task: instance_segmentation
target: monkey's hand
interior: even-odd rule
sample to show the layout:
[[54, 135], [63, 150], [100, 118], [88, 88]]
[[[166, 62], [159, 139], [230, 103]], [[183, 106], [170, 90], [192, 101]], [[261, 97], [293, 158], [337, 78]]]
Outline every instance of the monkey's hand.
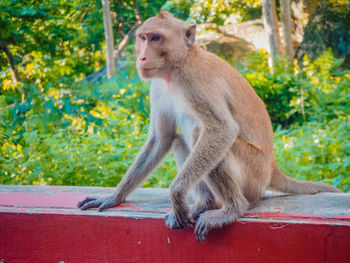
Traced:
[[122, 200], [118, 200], [120, 199], [114, 195], [109, 195], [111, 196], [99, 197], [91, 197], [89, 196], [77, 203], [77, 206], [82, 210], [86, 210], [90, 208], [97, 207], [98, 207], [98, 211], [101, 212], [106, 209], [109, 208], [117, 206], [123, 202]]
[[194, 223], [192, 219], [188, 216], [188, 213], [180, 213], [170, 212], [166, 215], [165, 220], [165, 222], [168, 227], [172, 229], [179, 230], [185, 228], [192, 228]]

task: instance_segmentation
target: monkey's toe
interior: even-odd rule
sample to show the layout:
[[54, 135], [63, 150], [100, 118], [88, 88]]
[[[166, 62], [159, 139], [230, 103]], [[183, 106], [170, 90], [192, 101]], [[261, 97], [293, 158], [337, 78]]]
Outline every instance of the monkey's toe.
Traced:
[[166, 216], [165, 219], [165, 223], [168, 227], [172, 229], [179, 230], [183, 229], [184, 227], [180, 225], [176, 218], [175, 214], [173, 212], [169, 212]]
[[196, 222], [195, 233], [197, 241], [201, 242], [205, 242], [207, 238], [207, 235], [212, 228], [206, 221], [207, 220], [203, 220], [203, 217], [199, 217], [198, 221]]
[[201, 214], [209, 210], [215, 209], [218, 207], [215, 204], [215, 202], [210, 202], [212, 203], [208, 203], [202, 204], [204, 203], [198, 203], [192, 206], [190, 210], [190, 217], [195, 221], [197, 221]]
[[193, 227], [193, 223], [192, 221], [187, 215], [183, 214], [176, 214], [173, 212], [169, 212], [166, 216], [165, 218], [166, 224], [169, 228], [177, 230], [185, 228], [191, 228]]
[[191, 218], [195, 221], [197, 221], [200, 215], [201, 214], [206, 211], [207, 211], [207, 208], [203, 206], [195, 206], [191, 208], [190, 213]]
[[223, 219], [223, 211], [221, 210], [210, 210], [212, 211], [207, 211], [201, 214], [198, 219], [196, 223], [195, 229], [195, 233], [196, 237], [199, 242], [203, 242], [207, 240], [207, 235], [212, 229], [220, 227], [224, 224], [218, 220]]

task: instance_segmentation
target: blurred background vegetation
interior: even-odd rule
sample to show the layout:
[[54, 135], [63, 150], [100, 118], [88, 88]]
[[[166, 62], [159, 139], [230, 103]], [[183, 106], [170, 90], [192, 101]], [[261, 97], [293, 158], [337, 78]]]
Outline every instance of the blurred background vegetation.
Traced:
[[[111, 14], [117, 62], [116, 73], [109, 80], [105, 76], [105, 42], [102, 7], [101, 1], [89, 0], [46, 0], [1, 0], [0, 8], [0, 184], [88, 185], [95, 186], [115, 186], [131, 164], [146, 138], [149, 124], [149, 83], [141, 81], [137, 74], [133, 49], [134, 40], [128, 35], [143, 20], [158, 13], [160, 9], [168, 10], [178, 17], [192, 23], [211, 23], [217, 26], [231, 25], [262, 18], [262, 0], [233, 1], [217, 0], [179, 0], [175, 1], [157, 0], [148, 2], [143, 0], [110, 1]], [[324, 28], [325, 34], [315, 34], [325, 40], [322, 48], [311, 48], [319, 53], [310, 55], [307, 48], [300, 52], [304, 42], [300, 42], [293, 64], [283, 57], [276, 59], [273, 69], [268, 64], [268, 52], [263, 49], [254, 48], [239, 59], [226, 59], [242, 73], [264, 101], [270, 114], [275, 132], [275, 155], [280, 168], [287, 174], [295, 178], [329, 183], [345, 191], [350, 191], [350, 119], [349, 115], [350, 73], [346, 63], [350, 49], [349, 29], [335, 41], [327, 40], [331, 32]], [[308, 30], [315, 35], [310, 23], [313, 17], [312, 10], [329, 5], [325, 10], [332, 10], [349, 19], [350, 4], [346, 1], [303, 1], [310, 4], [304, 9], [307, 19], [302, 24], [309, 48], [313, 40], [307, 37]], [[163, 163], [143, 185], [147, 187], [167, 187], [176, 173], [176, 167], [170, 154]], [[276, 1], [277, 14], [280, 19], [280, 2]], [[343, 31], [337, 28], [335, 38]], [[302, 1], [292, 1], [296, 5]]]

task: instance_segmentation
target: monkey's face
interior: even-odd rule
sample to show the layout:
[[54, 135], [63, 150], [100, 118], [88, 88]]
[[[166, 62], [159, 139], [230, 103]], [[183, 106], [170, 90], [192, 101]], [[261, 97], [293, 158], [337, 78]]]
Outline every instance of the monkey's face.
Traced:
[[165, 58], [166, 52], [163, 47], [165, 41], [165, 36], [160, 31], [152, 30], [152, 32], [148, 31], [141, 31], [141, 33], [138, 33], [137, 38], [136, 50], [138, 58], [137, 61], [137, 68], [139, 73], [142, 78], [146, 79], [150, 79], [156, 77], [162, 77], [166, 72], [165, 68], [166, 68]]
[[184, 24], [184, 22], [173, 17], [167, 12], [161, 11], [156, 17], [152, 17], [145, 21], [144, 23], [137, 31], [136, 51], [137, 57], [137, 68], [140, 76], [145, 79], [150, 79], [159, 77], [164, 78], [168, 77], [175, 66], [187, 57], [188, 46], [185, 41], [187, 37], [186, 32], [187, 25]]

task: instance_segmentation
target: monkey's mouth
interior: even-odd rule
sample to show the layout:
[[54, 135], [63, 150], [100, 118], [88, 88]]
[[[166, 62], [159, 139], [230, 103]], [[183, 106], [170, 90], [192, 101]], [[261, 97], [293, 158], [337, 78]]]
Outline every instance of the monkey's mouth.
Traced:
[[141, 68], [141, 70], [145, 71], [149, 71], [157, 69], [156, 67], [151, 67], [153, 68], [149, 67], [151, 68]]

